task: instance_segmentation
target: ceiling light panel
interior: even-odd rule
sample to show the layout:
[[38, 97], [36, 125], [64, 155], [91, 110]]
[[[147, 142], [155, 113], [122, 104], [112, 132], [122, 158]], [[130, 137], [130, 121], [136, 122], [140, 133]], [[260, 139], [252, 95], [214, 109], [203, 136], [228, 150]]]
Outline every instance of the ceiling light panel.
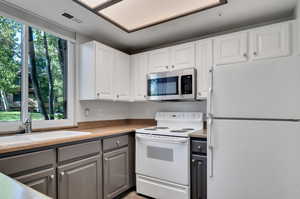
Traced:
[[[184, 16], [221, 5], [227, 3], [227, 0], [124, 0], [120, 1], [112, 0], [74, 0], [88, 6], [90, 10], [124, 30], [128, 32], [132, 32], [151, 26], [158, 24], [180, 17]], [[107, 2], [112, 2], [109, 6], [103, 7], [100, 6], [110, 4]]]
[[76, 0], [80, 3], [83, 4], [91, 9], [94, 9], [98, 7], [111, 1], [112, 0]]

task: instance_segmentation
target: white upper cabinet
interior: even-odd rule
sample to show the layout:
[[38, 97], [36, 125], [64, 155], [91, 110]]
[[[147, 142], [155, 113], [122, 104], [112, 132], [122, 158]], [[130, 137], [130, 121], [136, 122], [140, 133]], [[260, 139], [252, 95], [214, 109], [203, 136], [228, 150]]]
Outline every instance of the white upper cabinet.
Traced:
[[195, 42], [190, 42], [192, 43], [187, 43], [175, 46], [171, 48], [171, 70], [175, 70], [179, 69], [190, 68], [195, 67]]
[[247, 32], [238, 32], [240, 33], [235, 33], [223, 36], [217, 37], [214, 40], [214, 64], [217, 65], [228, 64], [233, 63], [244, 62], [248, 60], [248, 36]]
[[114, 99], [114, 100], [121, 101], [130, 101], [131, 98], [130, 93], [130, 56], [124, 53], [119, 51], [115, 51], [116, 56], [113, 79]]
[[148, 54], [149, 58], [148, 63], [149, 71], [150, 73], [157, 72], [161, 72], [168, 71], [170, 68], [170, 48], [162, 48], [164, 49], [153, 50], [155, 51], [150, 51]]
[[80, 62], [79, 76], [80, 78], [80, 100], [109, 100], [130, 101], [130, 56], [100, 43], [93, 41], [81, 45], [80, 55], [81, 53]]
[[96, 49], [96, 42], [90, 42], [88, 43], [82, 44], [80, 47], [80, 57], [79, 78], [79, 84], [80, 96], [80, 100], [91, 100], [96, 98], [96, 86], [95, 82], [96, 76], [96, 59], [95, 55]]
[[131, 81], [132, 97], [133, 101], [145, 101], [147, 98], [147, 83], [148, 63], [148, 58], [147, 53], [140, 53], [142, 54], [138, 54], [131, 56]]
[[213, 64], [213, 46], [211, 38], [206, 40], [202, 40], [197, 42], [196, 45], [196, 54], [197, 84], [197, 99], [199, 100], [206, 99], [208, 96], [208, 92], [210, 81], [209, 75], [210, 77], [209, 70], [212, 68]]
[[90, 42], [80, 45], [80, 62], [79, 75], [80, 83], [79, 81], [80, 93], [80, 100], [91, 100], [100, 99], [109, 100], [113, 99], [112, 80], [112, 75], [114, 64], [114, 54], [113, 49], [97, 42], [93, 41], [94, 42]]
[[290, 24], [288, 23], [281, 23], [279, 24], [278, 24], [267, 26], [260, 28], [254, 29], [250, 31], [250, 46], [251, 58], [254, 59], [260, 59], [277, 57], [289, 55], [291, 51], [290, 46], [290, 35], [291, 33], [290, 28]]
[[95, 80], [96, 86], [96, 98], [99, 99], [107, 100], [111, 100], [114, 98], [113, 85], [113, 71], [115, 63], [115, 56], [114, 49], [111, 48], [100, 43], [96, 43], [96, 79], [95, 77], [96, 81]]

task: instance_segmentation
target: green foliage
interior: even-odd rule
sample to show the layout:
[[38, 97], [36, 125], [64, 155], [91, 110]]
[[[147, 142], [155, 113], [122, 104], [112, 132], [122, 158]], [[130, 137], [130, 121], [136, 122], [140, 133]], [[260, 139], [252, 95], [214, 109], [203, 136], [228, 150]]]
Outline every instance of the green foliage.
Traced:
[[22, 63], [22, 50], [21, 41], [22, 29], [22, 25], [12, 20], [0, 16], [0, 90], [7, 92], [13, 93], [19, 91], [20, 89], [19, 76], [20, 78], [20, 67]]
[[[65, 102], [64, 95], [64, 80], [62, 68], [60, 64], [59, 57], [59, 51], [58, 42], [59, 38], [50, 34], [46, 33], [48, 45], [48, 49], [51, 60], [51, 72], [53, 77], [54, 97], [54, 103], [55, 113], [62, 113], [67, 111], [63, 109], [64, 100]], [[36, 59], [38, 78], [39, 83], [42, 96], [44, 102], [48, 102], [49, 94], [49, 89], [47, 71], [47, 63], [44, 44], [43, 43], [43, 36], [44, 32], [33, 28], [34, 43]], [[59, 119], [63, 119], [59, 114], [55, 114], [55, 118]], [[34, 99], [35, 99], [35, 96], [30, 96]]]

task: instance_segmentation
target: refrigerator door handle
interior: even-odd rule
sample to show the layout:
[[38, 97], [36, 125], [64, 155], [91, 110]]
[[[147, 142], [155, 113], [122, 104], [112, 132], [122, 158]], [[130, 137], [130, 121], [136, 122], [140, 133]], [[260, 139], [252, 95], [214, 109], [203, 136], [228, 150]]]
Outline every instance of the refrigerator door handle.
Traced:
[[214, 175], [214, 153], [213, 136], [213, 132], [212, 128], [213, 122], [213, 116], [212, 114], [208, 114], [208, 132], [209, 138], [208, 136], [209, 140], [208, 146], [210, 162], [209, 172], [209, 176], [211, 179]]
[[212, 67], [209, 71], [210, 75], [209, 85], [210, 84], [208, 91], [208, 115], [211, 114], [212, 114], [212, 99], [213, 95], [212, 97], [213, 93], [213, 69]]

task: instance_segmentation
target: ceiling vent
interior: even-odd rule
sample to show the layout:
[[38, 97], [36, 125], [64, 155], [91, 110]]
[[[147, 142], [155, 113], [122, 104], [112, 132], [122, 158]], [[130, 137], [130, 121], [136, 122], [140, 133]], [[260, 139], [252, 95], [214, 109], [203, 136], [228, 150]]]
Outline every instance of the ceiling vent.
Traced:
[[80, 19], [75, 17], [72, 15], [68, 13], [65, 12], [61, 14], [63, 17], [67, 17], [66, 18], [71, 20], [77, 23], [82, 23], [82, 19], [81, 21]]

